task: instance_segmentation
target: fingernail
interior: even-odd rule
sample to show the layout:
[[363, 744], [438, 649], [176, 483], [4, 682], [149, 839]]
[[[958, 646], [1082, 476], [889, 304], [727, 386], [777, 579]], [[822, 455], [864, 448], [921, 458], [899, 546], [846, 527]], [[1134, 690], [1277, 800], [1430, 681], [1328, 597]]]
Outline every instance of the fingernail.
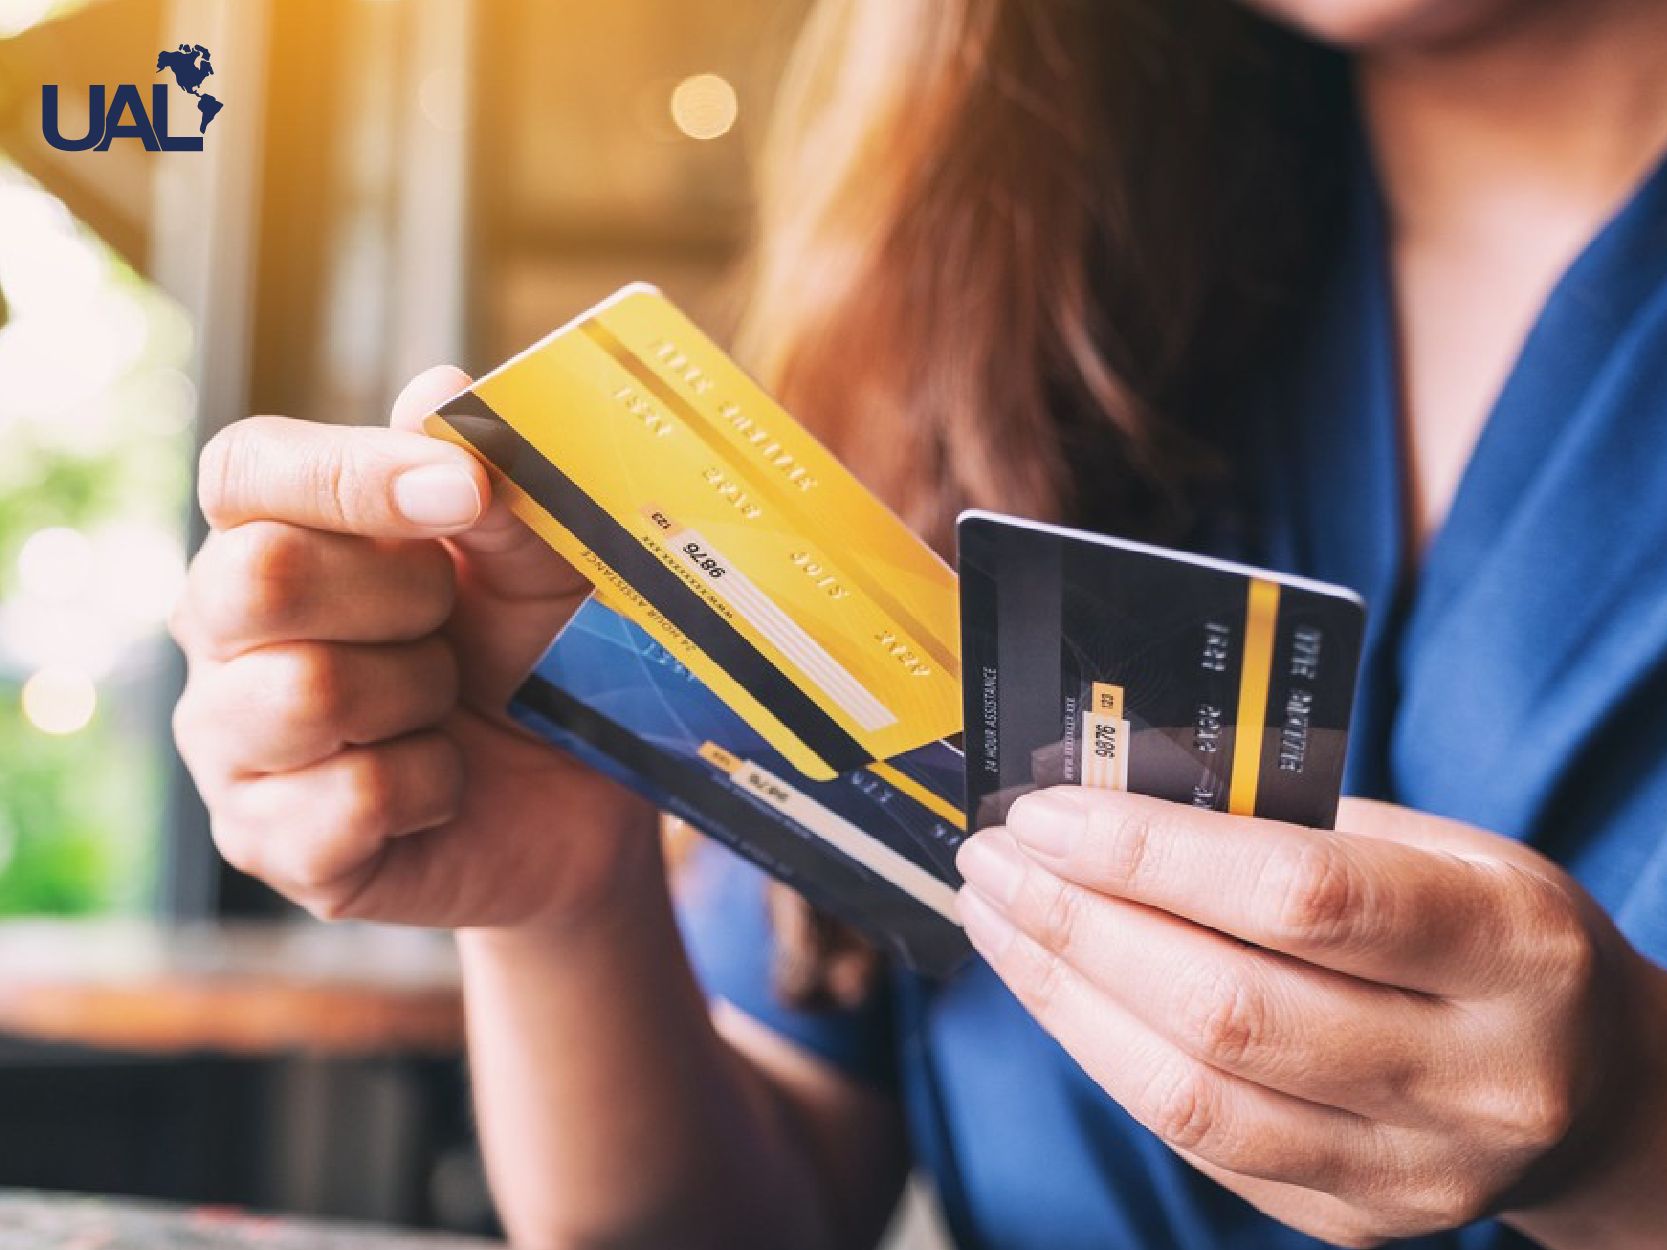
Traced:
[[445, 530], [467, 527], [478, 519], [482, 509], [480, 493], [472, 477], [461, 469], [446, 465], [428, 465], [407, 470], [396, 478], [394, 485], [394, 500], [396, 508], [407, 521], [428, 529]]
[[956, 856], [956, 865], [964, 880], [978, 891], [1003, 907], [1010, 906], [1017, 893], [1024, 868], [1022, 860], [1011, 840], [997, 831], [977, 834], [963, 843]]
[[1015, 802], [1009, 812], [1006, 827], [1026, 851], [1044, 859], [1062, 859], [1067, 857], [1083, 830], [1087, 815], [1080, 805], [1065, 795], [1043, 790], [1025, 795]]
[[1000, 911], [982, 896], [975, 887], [965, 887], [958, 893], [956, 901], [957, 911], [969, 941], [988, 960], [992, 962], [1001, 955], [1012, 941], [1016, 933], [1015, 927]]

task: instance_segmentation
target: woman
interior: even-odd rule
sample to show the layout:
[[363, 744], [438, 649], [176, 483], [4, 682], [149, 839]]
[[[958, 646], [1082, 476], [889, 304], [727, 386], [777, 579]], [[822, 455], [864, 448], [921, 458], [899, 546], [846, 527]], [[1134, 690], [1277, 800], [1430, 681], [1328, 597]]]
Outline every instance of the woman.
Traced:
[[390, 432], [254, 419], [221, 434], [204, 455], [201, 498], [212, 526], [175, 627], [193, 665], [177, 728], [228, 858], [317, 912], [459, 928], [482, 1137], [505, 1221], [527, 1245], [866, 1246], [883, 1226], [911, 1160], [929, 1170], [966, 1246], [1285, 1247], [1330, 1243], [1607, 1250], [1667, 1244], [1667, 747], [1667, 170], [1667, 8], [1644, 0], [1258, 0], [1255, 12], [1211, 0], [846, 0], [822, 5], [793, 67], [766, 178], [749, 356], [782, 397], [936, 541], [960, 505], [981, 504], [1173, 539], [1357, 586], [1374, 608], [1341, 828], [1322, 833], [1073, 788], [1040, 793], [962, 851], [962, 916], [982, 960], [940, 986], [892, 972], [877, 980], [827, 925], [776, 909], [777, 946], [800, 955], [797, 997], [837, 1000], [815, 1011], [772, 990], [763, 885], [731, 863], [697, 868], [680, 941], [651, 810], [504, 724], [505, 697], [587, 588], [510, 518], [471, 459], [412, 431], [417, 417], [464, 384], [455, 370], [425, 373], [399, 398]]

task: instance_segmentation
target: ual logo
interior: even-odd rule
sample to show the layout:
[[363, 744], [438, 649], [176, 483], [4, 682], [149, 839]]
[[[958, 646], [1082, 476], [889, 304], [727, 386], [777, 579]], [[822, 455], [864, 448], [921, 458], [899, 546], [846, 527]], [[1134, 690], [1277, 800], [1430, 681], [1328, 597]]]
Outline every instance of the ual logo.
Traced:
[[66, 138], [60, 130], [59, 85], [46, 83], [42, 88], [42, 134], [51, 146], [64, 152], [107, 151], [114, 139], [138, 139], [148, 152], [201, 152], [207, 128], [224, 107], [220, 100], [202, 90], [202, 82], [214, 73], [210, 51], [205, 46], [180, 44], [176, 51], [163, 51], [157, 55], [156, 73], [169, 72], [178, 89], [193, 97], [199, 117], [197, 133], [176, 135], [170, 132], [169, 115], [170, 88], [166, 82], [152, 83], [148, 109], [137, 84], [122, 83], [109, 90], [103, 83], [88, 86], [87, 133], [77, 138]]

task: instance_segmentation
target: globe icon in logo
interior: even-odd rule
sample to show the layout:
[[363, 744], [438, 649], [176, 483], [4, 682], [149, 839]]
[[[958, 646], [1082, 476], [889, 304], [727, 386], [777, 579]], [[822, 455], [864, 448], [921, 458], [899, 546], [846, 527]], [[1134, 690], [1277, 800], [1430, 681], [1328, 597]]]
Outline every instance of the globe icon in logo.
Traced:
[[221, 101], [201, 90], [201, 85], [206, 78], [214, 73], [209, 49], [200, 44], [194, 45], [180, 44], [176, 51], [164, 51], [158, 54], [156, 69], [158, 73], [166, 69], [171, 72], [177, 87], [196, 98], [200, 118], [199, 133], [205, 133], [209, 125], [224, 107]]

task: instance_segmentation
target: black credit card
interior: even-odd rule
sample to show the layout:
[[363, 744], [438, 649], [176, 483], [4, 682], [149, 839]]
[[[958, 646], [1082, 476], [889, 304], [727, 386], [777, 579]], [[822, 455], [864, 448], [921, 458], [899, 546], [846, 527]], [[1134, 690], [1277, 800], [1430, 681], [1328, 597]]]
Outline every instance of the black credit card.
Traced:
[[968, 824], [973, 829], [1003, 822], [1014, 799], [1035, 788], [1071, 784], [1121, 789], [1211, 809], [1330, 828], [1339, 800], [1365, 615], [1360, 598], [1344, 588], [1100, 535], [972, 510], [958, 524]]

